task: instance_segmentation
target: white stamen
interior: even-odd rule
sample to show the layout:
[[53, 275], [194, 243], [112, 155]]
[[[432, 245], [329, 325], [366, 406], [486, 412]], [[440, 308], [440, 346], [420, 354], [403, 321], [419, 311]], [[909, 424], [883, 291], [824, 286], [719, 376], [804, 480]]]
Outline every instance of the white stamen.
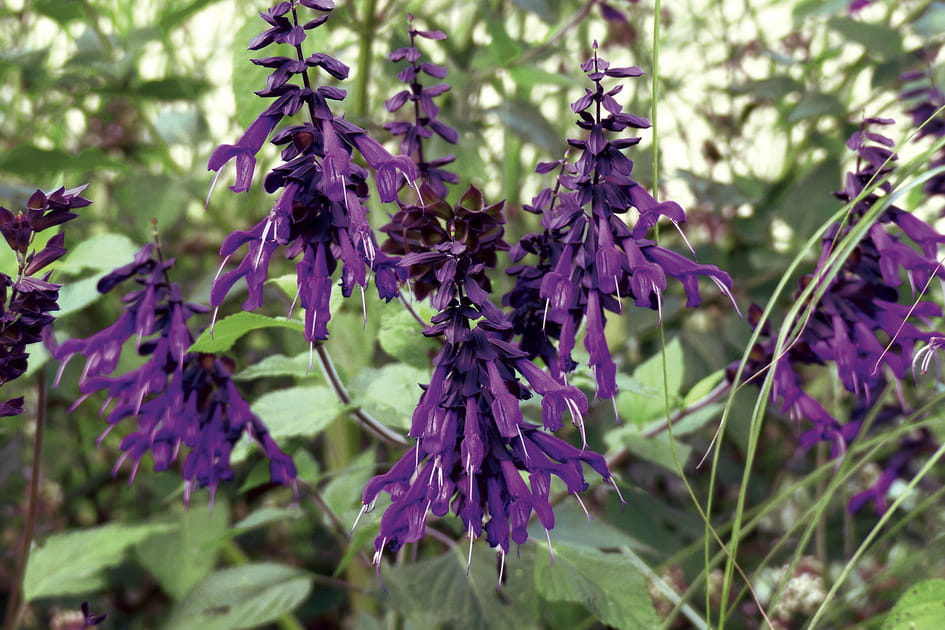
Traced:
[[546, 537], [550, 558], [550, 564], [554, 564], [555, 560], [555, 556], [550, 536], [550, 530], [545, 529]]
[[529, 459], [528, 451], [524, 439], [524, 437], [521, 431], [521, 427], [517, 425], [518, 434], [521, 442], [525, 460]]
[[291, 303], [286, 316], [287, 319], [290, 319], [298, 302], [300, 297], [301, 287], [299, 287]]
[[306, 376], [308, 376], [311, 372], [314, 365], [314, 342], [310, 342], [309, 356], [308, 367], [307, 365]]
[[682, 230], [678, 222], [672, 219], [670, 219], [673, 224], [677, 230], [694, 258], [696, 258], [696, 253], [693, 247]]
[[216, 282], [223, 270], [230, 257], [229, 255], [224, 258], [219, 267], [214, 277], [213, 281]]
[[733, 305], [739, 317], [743, 317], [743, 316], [734, 297], [729, 288], [724, 285], [719, 279], [713, 276], [710, 276], [712, 280], [717, 286], [724, 295], [729, 298]]
[[572, 494], [576, 499], [584, 512], [589, 523], [591, 521], [590, 516], [588, 511], [585, 505], [580, 497], [577, 493]]
[[627, 504], [613, 476], [611, 476], [609, 480], [611, 484], [614, 488], [617, 493], [620, 500], [623, 505]]
[[263, 247], [269, 234], [269, 232], [273, 224], [272, 215], [271, 213], [268, 218], [259, 242], [257, 254], [254, 263], [254, 271], [258, 266], [263, 253]]
[[221, 176], [222, 172], [222, 168], [215, 173], [212, 181], [205, 200], [205, 210], [209, 207], [210, 199], [213, 192], [218, 181]]
[[211, 318], [211, 322], [208, 331], [212, 340], [214, 333], [215, 323], [216, 323], [219, 310], [219, 306], [216, 306], [213, 313]]
[[349, 538], [353, 537], [353, 533], [357, 526], [360, 520], [363, 515], [367, 510], [367, 504], [363, 504], [353, 524], [348, 533]]
[[469, 546], [466, 569], [466, 576], [468, 577], [470, 572], [472, 556], [473, 544], [474, 541], [473, 536], [473, 526], [471, 520], [468, 526], [467, 534], [469, 541]]
[[505, 559], [506, 553], [501, 549], [499, 549], [500, 559], [500, 567], [498, 579], [497, 590], [500, 588], [502, 583], [504, 574]]
[[542, 327], [542, 331], [545, 331], [546, 324], [550, 303], [550, 299], [546, 299], [545, 303], [545, 307], [543, 312]]
[[362, 330], [365, 330], [368, 319], [366, 308], [366, 300], [364, 287], [359, 285], [360, 292], [361, 296], [362, 310]]

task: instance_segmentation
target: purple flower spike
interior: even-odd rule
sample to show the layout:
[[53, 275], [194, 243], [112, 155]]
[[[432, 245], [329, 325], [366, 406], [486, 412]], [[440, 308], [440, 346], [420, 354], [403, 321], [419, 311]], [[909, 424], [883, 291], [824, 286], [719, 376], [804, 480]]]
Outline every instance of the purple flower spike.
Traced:
[[[144, 455], [150, 451], [156, 471], [167, 470], [177, 459], [182, 445], [189, 451], [183, 462], [184, 498], [187, 503], [195, 487], [210, 488], [211, 501], [219, 483], [234, 478], [229, 459], [234, 445], [245, 431], [259, 443], [270, 461], [271, 480], [275, 483], [294, 485], [296, 476], [294, 464], [274, 443], [264, 425], [250, 410], [231, 380], [234, 364], [228, 357], [186, 351], [194, 343], [187, 322], [194, 314], [207, 312], [205, 307], [183, 301], [179, 286], [166, 278], [174, 260], [161, 260], [157, 246], [149, 243], [137, 253], [133, 262], [115, 270], [100, 281], [98, 287], [102, 293], [133, 277], [141, 287], [124, 296], [125, 311], [115, 323], [89, 338], [67, 340], [53, 354], [62, 362], [57, 380], [61, 378], [66, 362], [78, 353], [87, 359], [78, 384], [83, 395], [75, 406], [97, 391], [105, 390], [114, 406], [107, 415], [108, 431], [125, 418], [136, 417], [138, 430], [128, 434], [120, 443], [121, 455], [114, 471], [127, 459], [132, 461], [131, 481], [134, 477]], [[123, 344], [134, 335], [138, 352], [148, 358], [140, 368], [119, 376], [109, 376], [117, 367]]]
[[[59, 310], [58, 302], [60, 285], [49, 282], [52, 272], [36, 275], [65, 254], [63, 233], [56, 234], [49, 239], [43, 249], [38, 252], [30, 249], [36, 234], [69, 221], [77, 216], [72, 210], [88, 206], [91, 202], [80, 195], [86, 186], [70, 189], [61, 188], [49, 194], [36, 190], [31, 196], [24, 210], [16, 214], [0, 206], [0, 232], [13, 252], [17, 265], [16, 277], [12, 277], [0, 271], [0, 386], [21, 376], [27, 370], [29, 354], [26, 346], [48, 337], [54, 317], [51, 313]], [[0, 418], [23, 413], [24, 396], [0, 401]]]
[[[517, 264], [506, 271], [516, 277], [516, 286], [502, 301], [515, 309], [511, 320], [529, 358], [541, 357], [555, 375], [562, 375], [577, 367], [570, 356], [582, 321], [587, 323], [586, 345], [595, 377], [598, 398], [612, 398], [617, 395], [616, 366], [604, 337], [605, 311], [622, 314], [622, 299], [631, 298], [637, 306], [661, 310], [663, 292], [667, 289], [667, 276], [678, 280], [685, 290], [688, 307], [700, 305], [699, 277], [709, 278], [731, 299], [731, 277], [714, 265], [698, 264], [645, 238], [650, 229], [664, 216], [677, 226], [685, 221], [685, 211], [674, 201], [659, 202], [632, 178], [633, 163], [622, 151], [640, 142], [638, 137], [621, 138], [615, 136], [627, 129], [643, 129], [651, 124], [644, 118], [626, 113], [614, 97], [622, 90], [622, 84], [606, 91], [602, 83], [605, 78], [625, 78], [643, 75], [639, 67], [613, 67], [595, 54], [581, 65], [594, 85], [570, 106], [587, 137], [567, 140], [571, 149], [581, 152], [577, 159], [538, 164], [537, 173], [558, 172], [554, 187], [543, 190], [526, 209], [542, 215], [543, 233], [526, 235], [510, 253], [517, 263], [530, 254], [537, 256], [535, 265]], [[622, 217], [635, 208], [638, 218], [630, 227]]]
[[[266, 88], [256, 94], [275, 99], [250, 126], [236, 144], [219, 146], [211, 156], [207, 168], [219, 172], [226, 163], [235, 159], [237, 170], [234, 192], [244, 192], [250, 189], [258, 153], [267, 139], [282, 149], [283, 162], [265, 177], [264, 188], [268, 193], [282, 192], [267, 217], [249, 231], [236, 230], [224, 242], [219, 253], [226, 258], [211, 290], [211, 306], [220, 307], [236, 283], [244, 280], [249, 294], [241, 307], [249, 311], [261, 307], [270, 260], [278, 249], [296, 262], [300, 303], [305, 312], [307, 340], [312, 343], [328, 338], [328, 302], [335, 272], [339, 269], [343, 295], [350, 296], [355, 285], [365, 289], [373, 272], [377, 277], [378, 294], [387, 301], [397, 296], [398, 274], [388, 258], [378, 256], [376, 243], [367, 218], [368, 173], [353, 160], [356, 150], [376, 173], [377, 193], [383, 202], [395, 200], [399, 182], [415, 180], [418, 172], [407, 157], [394, 157], [359, 126], [335, 116], [328, 102], [344, 100], [346, 91], [332, 86], [311, 87], [309, 69], [318, 69], [339, 80], [348, 77], [348, 66], [320, 51], [305, 58], [301, 47], [306, 31], [322, 25], [335, 5], [327, 0], [310, 0], [300, 5], [327, 13], [301, 25], [295, 2], [281, 2], [260, 15], [271, 27], [251, 42], [250, 49], [262, 48], [276, 42], [295, 47], [295, 58], [276, 56], [252, 60], [254, 64], [272, 69]], [[305, 108], [309, 120], [272, 134], [285, 117], [294, 116]], [[223, 271], [227, 261], [245, 246], [246, 250], [234, 269]]]
[[505, 556], [512, 542], [524, 543], [528, 535], [526, 527], [533, 512], [547, 530], [555, 526], [550, 501], [550, 479], [557, 475], [575, 495], [587, 488], [582, 464], [587, 463], [608, 482], [612, 478], [603, 457], [584, 448], [579, 450], [525, 419], [520, 402], [538, 393], [542, 398], [542, 423], [546, 430], [557, 430], [566, 413], [583, 434], [583, 413], [587, 413], [587, 399], [581, 391], [544, 372], [527, 358], [526, 353], [508, 342], [513, 332], [504, 312], [490, 302], [484, 269], [496, 265], [496, 251], [505, 248], [501, 204], [487, 205], [478, 190], [470, 188], [456, 207], [450, 207], [424, 183], [420, 190], [422, 207], [404, 205], [385, 230], [390, 237], [384, 249], [403, 255], [402, 265], [408, 269], [417, 293], [431, 298], [431, 303], [440, 310], [423, 334], [442, 337], [444, 345], [435, 359], [432, 381], [425, 387], [412, 418], [410, 434], [418, 443], [391, 470], [368, 483], [362, 496], [366, 511], [381, 492], [387, 492], [393, 501], [381, 519], [379, 534], [375, 541], [375, 564], [379, 565], [384, 550], [396, 550], [423, 537], [429, 513], [442, 517], [450, 510], [462, 520], [471, 543], [482, 535]]
[[[389, 55], [389, 59], [396, 62], [406, 60], [409, 64], [397, 77], [409, 87], [397, 93], [384, 104], [390, 113], [396, 112], [409, 102], [413, 104], [412, 110], [413, 122], [402, 121], [386, 123], [385, 127], [395, 136], [403, 136], [400, 146], [401, 152], [413, 159], [418, 169], [420, 181], [426, 184], [437, 198], [444, 198], [448, 195], [447, 183], [458, 183], [458, 174], [440, 168], [456, 160], [453, 154], [430, 161], [424, 153], [423, 139], [432, 137], [434, 133], [450, 144], [456, 144], [459, 138], [457, 131], [437, 118], [440, 109], [432, 100], [450, 90], [450, 86], [444, 82], [425, 88], [421, 81], [423, 75], [441, 80], [447, 76], [446, 68], [427, 62], [420, 62], [421, 54], [416, 45], [417, 37], [434, 40], [446, 39], [446, 35], [441, 31], [426, 31], [415, 29], [410, 15], [408, 31], [410, 46], [396, 50]], [[402, 187], [405, 182], [402, 178], [398, 187]]]
[[[781, 411], [798, 421], [806, 420], [814, 426], [801, 435], [800, 444], [803, 449], [822, 441], [830, 442], [832, 457], [842, 456], [858, 436], [865, 417], [888, 383], [903, 380], [910, 366], [927, 367], [933, 351], [940, 346], [941, 333], [922, 330], [909, 320], [928, 323], [942, 314], [939, 305], [918, 293], [932, 277], [945, 278], [937, 258], [937, 249], [945, 238], [922, 220], [894, 206], [888, 206], [869, 229], [824, 292], [797, 339], [774, 361], [775, 341], [768, 326], [762, 332], [762, 340], [753, 348], [743, 377], [756, 377], [770, 368], [775, 370], [772, 399], [780, 404]], [[889, 150], [894, 141], [870, 130], [875, 125], [891, 124], [889, 119], [867, 119], [846, 145], [857, 153], [857, 168], [846, 176], [844, 189], [834, 195], [846, 203], [863, 196], [852, 208], [846, 220], [830, 227], [824, 237], [818, 268], [823, 268], [840, 238], [845, 237], [874, 205], [893, 191], [886, 181], [863, 194], [868, 184], [892, 172], [897, 157]], [[800, 374], [805, 365], [834, 364], [840, 381], [853, 398], [857, 409], [846, 423], [833, 416], [804, 391]], [[890, 459], [881, 479], [868, 491], [856, 495], [848, 506], [855, 511], [871, 499], [882, 512], [885, 494], [893, 481], [901, 476], [910, 458], [927, 448], [930, 436], [914, 444], [904, 442], [900, 451]], [[902, 275], [908, 278], [917, 299], [911, 306], [898, 303]], [[760, 321], [761, 308], [753, 305], [748, 318], [753, 327]], [[803, 278], [795, 299], [818, 276], [816, 272]], [[888, 419], [909, 415], [901, 406]], [[733, 365], [728, 378], [735, 378]], [[918, 345], [929, 344], [917, 352]]]

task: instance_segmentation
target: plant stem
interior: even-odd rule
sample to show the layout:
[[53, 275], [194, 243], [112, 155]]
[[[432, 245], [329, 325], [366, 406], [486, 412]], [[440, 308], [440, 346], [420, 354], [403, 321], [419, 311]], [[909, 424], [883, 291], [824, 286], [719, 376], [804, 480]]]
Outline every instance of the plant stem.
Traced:
[[354, 104], [354, 114], [361, 117], [366, 116], [368, 109], [368, 89], [372, 77], [371, 68], [373, 60], [373, 44], [377, 23], [376, 8], [377, 4], [376, 0], [367, 0], [364, 12], [364, 18], [360, 35], [358, 62], [357, 89]]
[[37, 400], [36, 423], [34, 434], [31, 474], [28, 498], [27, 512], [22, 541], [18, 551], [15, 579], [12, 585], [3, 626], [3, 630], [16, 630], [25, 605], [23, 598], [23, 584], [37, 516], [43, 433], [45, 424], [46, 396], [45, 371], [41, 368], [37, 375]]

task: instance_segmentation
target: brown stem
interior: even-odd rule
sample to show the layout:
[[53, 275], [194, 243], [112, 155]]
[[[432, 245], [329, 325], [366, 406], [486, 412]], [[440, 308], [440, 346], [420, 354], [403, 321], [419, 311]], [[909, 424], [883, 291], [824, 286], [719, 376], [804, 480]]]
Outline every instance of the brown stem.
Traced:
[[3, 630], [16, 630], [25, 605], [23, 599], [23, 585], [30, 548], [32, 544], [37, 514], [43, 433], [44, 431], [46, 404], [46, 390], [44, 369], [40, 369], [37, 375], [37, 406], [31, 471], [26, 520], [21, 544], [18, 551], [16, 574], [9, 595]]

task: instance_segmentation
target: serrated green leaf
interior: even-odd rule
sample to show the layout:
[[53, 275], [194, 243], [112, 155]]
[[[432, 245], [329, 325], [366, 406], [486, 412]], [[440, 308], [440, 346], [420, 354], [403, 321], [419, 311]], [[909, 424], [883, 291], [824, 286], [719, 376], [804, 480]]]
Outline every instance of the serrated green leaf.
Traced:
[[355, 393], [354, 404], [364, 409], [378, 420], [391, 427], [405, 429], [409, 429], [413, 413], [422, 392], [420, 384], [429, 382], [429, 372], [403, 364], [391, 364], [378, 369], [366, 368], [361, 370], [351, 384], [351, 390]]
[[194, 344], [189, 348], [189, 352], [217, 353], [228, 351], [238, 339], [253, 330], [276, 327], [289, 328], [304, 333], [304, 325], [302, 321], [280, 317], [271, 317], [249, 312], [239, 312], [216, 322], [211, 335], [210, 329], [205, 330]]
[[90, 269], [98, 271], [110, 271], [118, 267], [132, 262], [136, 253], [139, 249], [131, 239], [121, 234], [106, 233], [93, 236], [69, 248], [68, 252], [57, 264], [57, 269], [63, 273], [77, 274], [86, 269]]
[[[511, 585], [509, 589], [498, 590], [494, 555], [477, 544], [474, 549], [469, 575], [466, 575], [466, 558], [464, 552], [457, 550], [450, 551], [435, 559], [386, 569], [383, 576], [388, 593], [380, 598], [383, 604], [401, 612], [419, 628], [488, 628], [492, 630], [520, 630], [536, 627], [534, 609], [510, 597], [513, 590], [524, 590]], [[529, 575], [510, 575], [509, 582], [527, 582]], [[511, 559], [507, 564], [507, 569], [512, 570]]]
[[116, 565], [122, 561], [126, 549], [153, 535], [172, 530], [172, 526], [164, 524], [127, 525], [111, 524], [100, 527], [54, 535], [30, 553], [24, 581], [24, 598], [28, 601], [43, 597], [78, 594], [94, 591], [104, 587], [104, 579], [100, 572], [105, 568]]
[[261, 626], [291, 612], [307, 597], [311, 589], [311, 579], [306, 573], [295, 568], [271, 563], [245, 565], [219, 571], [210, 575], [192, 588], [183, 601], [176, 605], [162, 627], [166, 630], [239, 630]]
[[605, 624], [621, 629], [636, 630], [659, 627], [659, 620], [654, 610], [643, 576], [629, 563], [619, 556], [588, 549], [555, 544], [555, 563], [550, 566], [546, 563], [536, 561], [535, 578], [538, 594], [551, 601], [565, 601], [581, 603], [598, 619]]
[[[277, 442], [292, 437], [314, 437], [331, 423], [344, 409], [334, 392], [326, 386], [299, 386], [267, 393], [251, 404], [251, 410], [262, 419], [270, 434]], [[245, 436], [232, 450], [231, 461], [236, 462], [242, 461], [249, 454], [251, 440]]]
[[[555, 519], [555, 526], [552, 532], [553, 541], [573, 547], [585, 547], [591, 549], [629, 547], [636, 550], [650, 550], [648, 546], [602, 520], [594, 517], [589, 518], [572, 497], [565, 502], [556, 506], [554, 511]], [[529, 536], [537, 540], [543, 539], [545, 534], [540, 522], [536, 520], [529, 525]], [[541, 553], [546, 553], [546, 549], [540, 545]]]
[[[674, 472], [679, 472], [673, 457], [673, 446], [668, 431], [649, 437], [642, 435], [638, 426], [626, 425], [609, 432], [605, 438], [610, 448], [621, 446], [625, 447], [633, 455]], [[677, 440], [675, 440], [675, 453], [679, 461], [680, 466], [684, 467], [692, 451], [692, 447]]]
[[279, 354], [269, 356], [257, 363], [250, 365], [232, 377], [238, 380], [251, 380], [255, 379], [282, 376], [290, 376], [298, 378], [310, 378], [316, 381], [322, 380], [321, 373], [316, 369], [309, 371], [310, 353], [307, 351], [291, 357]]
[[175, 527], [174, 531], [152, 536], [136, 546], [136, 554], [142, 563], [156, 579], [166, 593], [176, 600], [181, 599], [198, 582], [211, 573], [216, 564], [219, 548], [211, 543], [220, 539], [227, 527], [229, 510], [225, 500], [219, 498], [212, 508], [208, 505], [196, 505], [188, 509], [181, 509], [173, 523]]
[[939, 630], [945, 626], [945, 579], [931, 579], [919, 583], [911, 587], [902, 595], [885, 620], [882, 626], [882, 630]]
[[58, 301], [60, 309], [56, 314], [57, 318], [76, 312], [80, 312], [103, 296], [97, 291], [97, 283], [104, 273], [82, 279], [65, 282], [61, 287]]

